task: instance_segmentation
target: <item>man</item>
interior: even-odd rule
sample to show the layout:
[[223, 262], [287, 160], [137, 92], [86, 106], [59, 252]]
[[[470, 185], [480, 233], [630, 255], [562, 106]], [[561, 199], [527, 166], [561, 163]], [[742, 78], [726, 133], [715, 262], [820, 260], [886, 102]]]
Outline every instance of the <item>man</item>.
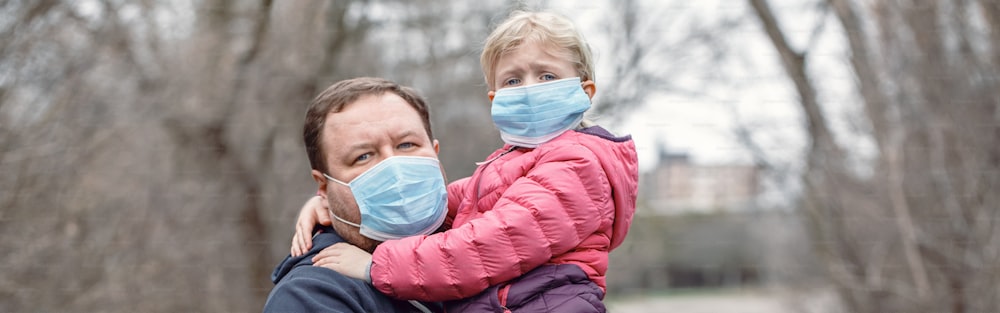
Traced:
[[[311, 173], [318, 186], [318, 196], [309, 201], [324, 201], [335, 220], [331, 227], [316, 225], [319, 232], [312, 238], [312, 248], [298, 256], [288, 256], [275, 270], [271, 277], [275, 284], [264, 307], [264, 312], [429, 312], [430, 304], [391, 299], [376, 290], [366, 281], [349, 278], [327, 268], [312, 266], [312, 258], [324, 248], [339, 242], [347, 242], [370, 252], [383, 240], [429, 233], [440, 227], [447, 212], [443, 173], [437, 161], [438, 141], [432, 137], [427, 106], [414, 90], [383, 79], [373, 78], [357, 78], [339, 82], [331, 86], [313, 100], [308, 110], [304, 127], [304, 141], [312, 169]], [[418, 195], [412, 194], [414, 181], [425, 190]], [[398, 205], [399, 201], [408, 202], [405, 206]]]

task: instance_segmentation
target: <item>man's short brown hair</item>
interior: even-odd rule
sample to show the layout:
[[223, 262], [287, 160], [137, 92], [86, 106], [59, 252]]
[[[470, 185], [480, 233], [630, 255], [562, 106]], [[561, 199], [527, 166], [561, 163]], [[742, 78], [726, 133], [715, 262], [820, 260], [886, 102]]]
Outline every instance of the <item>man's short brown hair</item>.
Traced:
[[356, 101], [363, 96], [372, 95], [382, 95], [386, 93], [391, 93], [399, 96], [412, 106], [420, 116], [429, 139], [433, 139], [428, 108], [424, 100], [415, 89], [397, 84], [386, 79], [370, 77], [361, 77], [336, 82], [321, 93], [311, 102], [307, 111], [303, 131], [303, 139], [312, 169], [327, 173], [327, 168], [322, 150], [322, 131], [325, 125], [326, 117], [331, 113], [341, 112], [345, 106]]

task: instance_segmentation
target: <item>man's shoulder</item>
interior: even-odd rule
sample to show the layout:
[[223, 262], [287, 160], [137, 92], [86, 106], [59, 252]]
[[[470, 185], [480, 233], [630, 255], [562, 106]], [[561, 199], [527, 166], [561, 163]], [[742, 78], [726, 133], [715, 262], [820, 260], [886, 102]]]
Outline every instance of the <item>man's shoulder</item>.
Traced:
[[312, 239], [313, 245], [311, 249], [301, 256], [294, 257], [290, 255], [286, 256], [284, 260], [279, 263], [274, 270], [271, 276], [272, 282], [276, 284], [290, 274], [292, 270], [299, 267], [312, 265], [312, 258], [325, 248], [337, 243], [344, 241], [331, 227], [316, 225], [317, 232]]
[[313, 247], [305, 254], [297, 257], [287, 256], [275, 269], [271, 279], [275, 284], [270, 293], [263, 312], [366, 312], [378, 307], [391, 308], [392, 303], [379, 294], [366, 282], [348, 277], [327, 268], [312, 266], [312, 258], [326, 247], [344, 241], [332, 228], [316, 226], [319, 232], [313, 236]]
[[391, 300], [380, 294], [364, 281], [350, 278], [327, 268], [310, 266], [301, 263], [287, 272], [276, 284], [271, 291], [265, 304], [264, 312], [371, 312], [375, 307], [389, 308], [393, 306]]

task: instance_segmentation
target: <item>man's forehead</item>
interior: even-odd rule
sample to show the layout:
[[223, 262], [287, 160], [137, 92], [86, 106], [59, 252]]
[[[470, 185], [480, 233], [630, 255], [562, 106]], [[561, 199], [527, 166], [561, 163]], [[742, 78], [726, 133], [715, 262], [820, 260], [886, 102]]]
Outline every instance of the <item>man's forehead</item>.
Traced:
[[335, 144], [344, 145], [354, 145], [386, 136], [393, 138], [415, 135], [428, 137], [422, 118], [412, 106], [397, 96], [393, 95], [397, 99], [360, 99], [347, 105], [338, 112], [331, 112], [327, 114], [323, 132], [324, 141]]

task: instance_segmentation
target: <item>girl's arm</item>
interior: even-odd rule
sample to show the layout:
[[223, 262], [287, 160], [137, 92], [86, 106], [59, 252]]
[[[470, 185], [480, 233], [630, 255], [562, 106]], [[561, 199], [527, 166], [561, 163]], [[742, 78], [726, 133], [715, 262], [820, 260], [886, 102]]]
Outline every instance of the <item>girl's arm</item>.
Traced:
[[432, 301], [452, 300], [472, 296], [493, 285], [508, 281], [573, 249], [602, 226], [607, 227], [613, 223], [613, 207], [609, 210], [606, 205], [611, 197], [607, 179], [593, 152], [581, 146], [565, 146], [546, 153], [532, 169], [508, 188], [490, 211], [458, 227], [445, 232], [427, 236], [418, 236], [384, 242], [374, 251], [370, 273], [374, 287], [394, 298]]
[[454, 181], [447, 186], [448, 202], [448, 211], [447, 216], [441, 228], [441, 229], [446, 230], [450, 229], [457, 214], [458, 209], [462, 203], [462, 202], [465, 197], [464, 191], [469, 183], [471, 177], [467, 177]]
[[[371, 282], [369, 274], [369, 267], [372, 262], [372, 255], [367, 252], [347, 243], [338, 243], [326, 248], [313, 257], [313, 265], [329, 268], [346, 276]], [[463, 199], [463, 195], [462, 191], [470, 179], [464, 178], [448, 185], [448, 214], [444, 223], [439, 229], [439, 231], [445, 231], [450, 229], [459, 205]]]
[[290, 253], [293, 257], [301, 256], [312, 248], [313, 227], [317, 224], [326, 225], [331, 225], [331, 217], [326, 204], [320, 196], [313, 196], [304, 204], [300, 211], [295, 227], [296, 231], [292, 239]]
[[[330, 214], [327, 208], [327, 203], [324, 203], [320, 196], [314, 196], [307, 201], [301, 209], [296, 224], [296, 233], [293, 235], [290, 254], [294, 257], [302, 255], [312, 247], [311, 241], [315, 224], [328, 225], [332, 223]], [[445, 221], [440, 229], [445, 230], [450, 229], [457, 211], [458, 206], [461, 202], [463, 197], [461, 192], [470, 179], [468, 177], [453, 182], [447, 186], [448, 190], [448, 214]]]

